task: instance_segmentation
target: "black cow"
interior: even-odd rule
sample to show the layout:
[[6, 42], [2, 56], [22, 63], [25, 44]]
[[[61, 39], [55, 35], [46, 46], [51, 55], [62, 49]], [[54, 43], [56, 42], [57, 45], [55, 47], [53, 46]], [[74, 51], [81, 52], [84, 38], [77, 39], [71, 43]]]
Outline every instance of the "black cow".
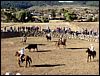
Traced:
[[36, 50], [35, 49], [38, 51], [37, 44], [30, 44], [26, 47], [25, 48], [25, 49], [29, 49], [29, 53], [31, 50], [32, 49]]
[[51, 42], [51, 36], [46, 35], [47, 40], [50, 40]]

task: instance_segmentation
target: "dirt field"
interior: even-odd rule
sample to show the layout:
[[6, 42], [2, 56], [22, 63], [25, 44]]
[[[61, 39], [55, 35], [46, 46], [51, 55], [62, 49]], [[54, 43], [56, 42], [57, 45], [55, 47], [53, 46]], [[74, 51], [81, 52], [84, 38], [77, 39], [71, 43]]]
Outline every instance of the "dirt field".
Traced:
[[[59, 48], [55, 46], [55, 42], [53, 42], [57, 40], [57, 38], [52, 38], [54, 39], [50, 42], [47, 42], [45, 38], [37, 37], [28, 37], [28, 40], [26, 45], [22, 45], [22, 43], [20, 43], [20, 37], [15, 37], [17, 38], [11, 38], [1, 39], [1, 74], [5, 74], [4, 73], [9, 71], [14, 73], [18, 72], [22, 74], [23, 75], [99, 75], [99, 43], [94, 42], [90, 42], [79, 40], [75, 40], [71, 39], [67, 40], [67, 45], [65, 49], [62, 46]], [[38, 45], [39, 52], [30, 52], [27, 50], [26, 49], [25, 54], [29, 55], [32, 59], [33, 63], [32, 61], [31, 67], [26, 68], [22, 67], [19, 68], [17, 64], [17, 59], [15, 55], [15, 52], [19, 50], [23, 47], [25, 47], [29, 44], [32, 44], [30, 43], [44, 44], [46, 45]], [[86, 49], [83, 49], [89, 47], [90, 43], [92, 43], [95, 47], [95, 49], [97, 53], [97, 55], [94, 61], [90, 62], [87, 62], [87, 58]], [[82, 49], [71, 49], [73, 48], [84, 48]], [[21, 65], [23, 66], [26, 64], [24, 63]]]

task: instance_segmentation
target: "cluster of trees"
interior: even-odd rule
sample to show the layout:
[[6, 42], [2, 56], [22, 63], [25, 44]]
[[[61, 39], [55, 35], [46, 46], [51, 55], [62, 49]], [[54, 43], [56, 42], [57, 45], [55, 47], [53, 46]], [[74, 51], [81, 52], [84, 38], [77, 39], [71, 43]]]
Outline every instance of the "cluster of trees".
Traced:
[[[5, 16], [6, 16], [6, 18], [5, 22], [34, 22], [35, 20], [33, 19], [35, 19], [33, 15], [28, 11], [24, 10], [19, 10], [21, 11], [13, 12], [2, 12], [1, 14]], [[72, 11], [72, 13], [67, 11], [64, 9], [63, 10], [63, 11], [59, 12], [64, 14], [64, 16], [65, 20], [68, 21], [74, 21], [72, 20], [77, 19], [76, 14], [75, 15]], [[40, 18], [40, 21], [43, 22], [49, 22], [49, 18], [44, 16]], [[51, 15], [53, 19], [54, 18], [56, 17], [56, 12], [53, 8], [51, 11]], [[39, 21], [39, 20], [38, 19], [38, 21]]]
[[64, 12], [64, 16], [67, 22], [68, 21], [72, 21], [76, 19], [77, 19], [77, 18], [76, 14], [67, 12], [65, 14]]
[[76, 19], [77, 19], [77, 17], [75, 13], [74, 12], [70, 12], [67, 10], [65, 10], [63, 9], [64, 16], [66, 21], [72, 21]]
[[[10, 21], [15, 22], [30, 22], [31, 21], [32, 23], [35, 18], [33, 18], [32, 14], [28, 11], [24, 10], [27, 8], [34, 6], [41, 6], [52, 5], [50, 6], [55, 5], [61, 5], [66, 4], [70, 4], [72, 3], [60, 3], [57, 1], [1, 1], [1, 8], [10, 8], [11, 12], [2, 12], [1, 10], [1, 16], [6, 16], [6, 20], [4, 21], [8, 22], [12, 22]], [[61, 14], [62, 12], [66, 21], [72, 21], [76, 19], [77, 19], [76, 13], [75, 15], [73, 12], [69, 12], [68, 10], [62, 9], [59, 13]], [[71, 4], [77, 5], [77, 4], [84, 5], [99, 6], [99, 1], [77, 1], [79, 2], [75, 1], [74, 2]], [[51, 15], [54, 19], [56, 16], [56, 9], [50, 9], [52, 10], [48, 9], [48, 12], [50, 12], [53, 14]], [[49, 21], [48, 17], [43, 17], [39, 20], [42, 22], [49, 22]], [[90, 16], [88, 19], [89, 21], [93, 21], [93, 20]], [[95, 20], [96, 22], [96, 17]]]
[[75, 1], [72, 3], [61, 3], [57, 1], [1, 1], [1, 8], [11, 8], [9, 7], [16, 8], [24, 9], [34, 6], [42, 6], [51, 5], [49, 6], [58, 5], [65, 5], [63, 4], [67, 5], [69, 4], [76, 5], [81, 5], [94, 6], [98, 6], [99, 8], [99, 1]]
[[2, 12], [1, 14], [2, 16], [6, 16], [5, 20], [1, 20], [4, 22], [49, 22], [48, 18], [44, 17], [39, 18], [38, 16], [36, 17], [33, 16], [30, 11], [22, 10], [15, 12]]
[[11, 13], [13, 12], [6, 12], [2, 13], [6, 16], [6, 20], [4, 21], [8, 22], [12, 22], [10, 21], [15, 22], [28, 22], [29, 20], [30, 17], [31, 19], [31, 14], [28, 14], [30, 13], [23, 10], [17, 12]]
[[[5, 21], [1, 20], [1, 21], [6, 22], [49, 22], [49, 15], [48, 17], [42, 16], [38, 17], [40, 16], [37, 16], [37, 19], [32, 15], [30, 11], [22, 10], [18, 11], [14, 11], [6, 12], [2, 11], [1, 13], [1, 17], [2, 16], [6, 17], [6, 20]], [[63, 10], [62, 8], [59, 12], [60, 15], [63, 14], [63, 17], [65, 21], [73, 21], [78, 19], [77, 15], [73, 12], [71, 12], [63, 8]], [[56, 9], [52, 9], [48, 12], [51, 12], [51, 17], [55, 19], [56, 17], [57, 10]], [[95, 17], [88, 16], [86, 21], [98, 21], [98, 19], [99, 18]]]

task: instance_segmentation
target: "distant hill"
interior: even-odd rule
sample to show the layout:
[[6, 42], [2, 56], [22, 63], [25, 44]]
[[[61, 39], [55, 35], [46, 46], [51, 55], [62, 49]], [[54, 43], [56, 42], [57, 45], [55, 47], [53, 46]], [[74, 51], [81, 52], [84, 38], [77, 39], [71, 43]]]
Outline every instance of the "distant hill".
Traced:
[[79, 5], [84, 5], [91, 6], [95, 6], [99, 7], [99, 1], [75, 1], [71, 3], [66, 3], [68, 2], [62, 3], [61, 3], [57, 1], [1, 1], [1, 8], [12, 8], [10, 7], [15, 8], [24, 9], [34, 6], [42, 6], [51, 5], [49, 6], [58, 5], [66, 5], [71, 4], [74, 5], [72, 4], [76, 5], [74, 4]]

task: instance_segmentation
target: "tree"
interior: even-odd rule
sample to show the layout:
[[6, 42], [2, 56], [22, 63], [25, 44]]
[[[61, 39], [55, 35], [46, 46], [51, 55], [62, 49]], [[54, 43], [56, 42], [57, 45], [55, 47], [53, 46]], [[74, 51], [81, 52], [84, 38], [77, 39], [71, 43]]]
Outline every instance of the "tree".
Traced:
[[6, 13], [3, 14], [5, 14], [7, 18], [6, 21], [9, 22], [10, 22], [11, 19], [12, 21], [12, 17], [11, 13], [4, 12]]
[[74, 12], [71, 13], [67, 11], [64, 12], [64, 16], [67, 22], [68, 21], [74, 21], [72, 20], [77, 19], [76, 14], [72, 13]]
[[17, 20], [16, 15], [15, 13], [10, 14], [12, 15], [12, 18], [13, 22], [18, 22], [18, 18]]
[[87, 19], [87, 21], [92, 22], [92, 16], [88, 16]]
[[21, 22], [25, 22], [25, 17], [27, 17], [27, 12], [23, 10], [16, 12], [16, 18]]
[[44, 22], [49, 22], [49, 19], [46, 17], [42, 17], [41, 21]]
[[52, 17], [55, 18], [56, 16], [56, 12], [53, 8], [51, 12], [52, 13]]

